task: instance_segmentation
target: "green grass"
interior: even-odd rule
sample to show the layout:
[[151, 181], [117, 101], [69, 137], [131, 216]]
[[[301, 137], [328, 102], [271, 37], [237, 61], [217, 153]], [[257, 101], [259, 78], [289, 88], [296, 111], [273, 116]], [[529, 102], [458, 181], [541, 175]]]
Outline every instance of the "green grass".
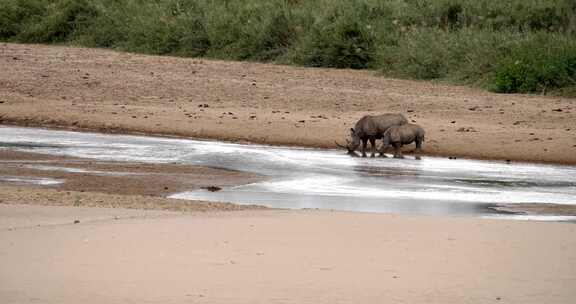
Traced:
[[483, 87], [501, 93], [552, 93], [576, 97], [576, 0], [510, 0], [506, 1], [484, 0], [378, 0], [1, 0], [0, 5], [0, 41], [35, 43], [54, 43], [107, 48], [141, 53], [281, 63], [305, 66], [378, 70], [389, 76], [418, 79], [434, 79]]

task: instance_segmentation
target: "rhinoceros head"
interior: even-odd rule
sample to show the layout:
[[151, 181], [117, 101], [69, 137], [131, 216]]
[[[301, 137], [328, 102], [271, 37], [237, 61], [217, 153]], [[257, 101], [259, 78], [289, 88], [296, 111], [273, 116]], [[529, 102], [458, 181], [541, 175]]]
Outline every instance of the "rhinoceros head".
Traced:
[[339, 147], [346, 149], [348, 154], [352, 156], [358, 156], [358, 155], [355, 151], [358, 147], [360, 144], [360, 140], [359, 136], [355, 133], [354, 129], [351, 129], [351, 139], [346, 139], [346, 145], [338, 144], [340, 143], [336, 142], [334, 143]]

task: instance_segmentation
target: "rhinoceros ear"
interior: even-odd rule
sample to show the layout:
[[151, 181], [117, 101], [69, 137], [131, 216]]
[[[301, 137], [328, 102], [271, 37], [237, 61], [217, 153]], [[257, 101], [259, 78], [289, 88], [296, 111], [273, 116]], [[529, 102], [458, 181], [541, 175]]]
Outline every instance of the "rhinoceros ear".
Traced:
[[354, 128], [350, 128], [351, 134], [354, 134], [355, 132]]

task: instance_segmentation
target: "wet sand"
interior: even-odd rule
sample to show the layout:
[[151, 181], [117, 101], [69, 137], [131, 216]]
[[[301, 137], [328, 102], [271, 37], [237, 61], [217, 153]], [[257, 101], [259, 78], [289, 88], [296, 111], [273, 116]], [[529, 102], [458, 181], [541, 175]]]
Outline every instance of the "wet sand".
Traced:
[[98, 192], [111, 194], [157, 196], [162, 197], [182, 191], [211, 187], [223, 187], [246, 184], [262, 180], [264, 178], [251, 173], [189, 165], [175, 164], [158, 164], [100, 161], [92, 159], [75, 158], [24, 152], [4, 151], [0, 150], [0, 175], [25, 179], [31, 177], [59, 180], [64, 182], [57, 189], [68, 191]]
[[[248, 183], [263, 179], [253, 174], [196, 166], [169, 164], [152, 164], [96, 161], [91, 159], [71, 158], [23, 152], [0, 151], [0, 204], [25, 204], [29, 205], [145, 209], [184, 211], [225, 211], [255, 209], [266, 209], [260, 206], [198, 201], [187, 201], [164, 198], [170, 194], [186, 190], [210, 187], [223, 187]], [[28, 184], [26, 180], [33, 178], [51, 179], [63, 182], [59, 184], [42, 185]], [[16, 181], [1, 180], [6, 177], [16, 179]], [[67, 172], [63, 169], [81, 171]]]

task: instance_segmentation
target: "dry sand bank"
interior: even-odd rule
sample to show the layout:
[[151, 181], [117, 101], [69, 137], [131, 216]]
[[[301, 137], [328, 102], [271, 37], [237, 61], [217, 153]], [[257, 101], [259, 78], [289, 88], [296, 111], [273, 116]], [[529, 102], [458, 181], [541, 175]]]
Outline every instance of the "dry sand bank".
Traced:
[[576, 107], [574, 99], [523, 95], [499, 95], [471, 88], [385, 78], [368, 71], [361, 71], [303, 68], [263, 64], [138, 55], [106, 50], [3, 43], [0, 49], [0, 123], [97, 131], [174, 135], [260, 143], [326, 147], [334, 147], [334, 140], [343, 140], [351, 126], [363, 115], [387, 112], [401, 112], [427, 129], [426, 154], [576, 164]]
[[246, 211], [230, 213], [210, 213], [202, 215], [116, 210], [87, 211], [83, 208], [0, 205], [0, 219], [11, 218], [10, 226], [0, 224], [0, 296], [3, 303], [39, 302], [44, 303], [380, 303], [556, 303], [574, 303], [576, 278], [576, 225], [566, 224], [395, 216], [375, 214], [305, 211]]

